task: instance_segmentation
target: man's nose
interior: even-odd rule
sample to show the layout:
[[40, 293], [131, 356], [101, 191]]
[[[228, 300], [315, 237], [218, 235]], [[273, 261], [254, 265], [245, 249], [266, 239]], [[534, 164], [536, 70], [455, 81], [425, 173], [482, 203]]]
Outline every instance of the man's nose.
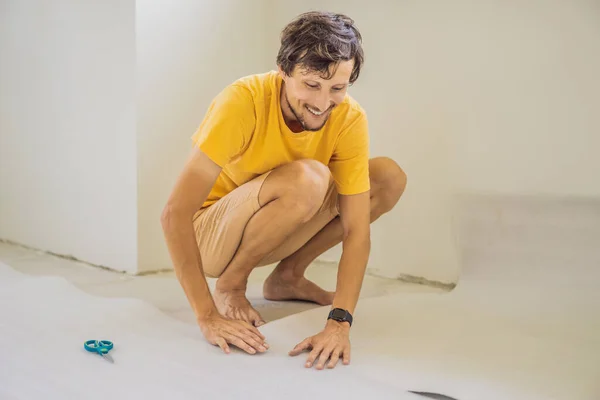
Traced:
[[330, 97], [328, 93], [324, 91], [322, 91], [318, 96], [315, 103], [315, 106], [318, 107], [319, 111], [322, 112], [326, 111], [329, 107], [330, 103]]

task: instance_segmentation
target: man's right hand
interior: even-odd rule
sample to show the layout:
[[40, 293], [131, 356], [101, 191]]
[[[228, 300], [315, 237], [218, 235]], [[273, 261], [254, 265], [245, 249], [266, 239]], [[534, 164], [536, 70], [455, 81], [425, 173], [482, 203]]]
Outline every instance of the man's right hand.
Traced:
[[264, 341], [264, 337], [254, 326], [236, 319], [229, 319], [219, 314], [214, 304], [206, 279], [192, 221], [195, 213], [202, 207], [221, 171], [221, 167], [196, 147], [181, 173], [161, 214], [161, 223], [177, 277], [195, 314], [202, 317], [197, 320], [205, 337], [211, 344], [219, 346], [226, 353], [230, 352], [229, 343], [251, 354], [267, 351], [268, 346]]
[[214, 315], [200, 320], [199, 325], [202, 332], [208, 342], [214, 345], [218, 345], [225, 353], [230, 354], [229, 344], [234, 345], [250, 354], [266, 352], [269, 346], [265, 341], [265, 337], [261, 334], [257, 328], [246, 322], [238, 320], [229, 319], [219, 315]]

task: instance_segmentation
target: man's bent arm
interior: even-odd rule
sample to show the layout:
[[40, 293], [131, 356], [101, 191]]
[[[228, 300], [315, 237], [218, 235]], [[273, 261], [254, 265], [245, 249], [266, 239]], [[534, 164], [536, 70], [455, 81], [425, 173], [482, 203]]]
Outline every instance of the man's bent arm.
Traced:
[[161, 216], [161, 222], [166, 242], [177, 277], [196, 316], [197, 320], [201, 321], [209, 316], [218, 314], [206, 280], [193, 226], [193, 215], [199, 210], [209, 194], [221, 170], [219, 166], [209, 159], [206, 155], [196, 148], [186, 164], [175, 185]]
[[370, 252], [370, 192], [350, 196], [340, 195], [340, 217], [344, 232], [342, 242], [343, 249], [338, 272], [336, 292], [332, 307], [346, 309], [353, 315], [359, 297]]

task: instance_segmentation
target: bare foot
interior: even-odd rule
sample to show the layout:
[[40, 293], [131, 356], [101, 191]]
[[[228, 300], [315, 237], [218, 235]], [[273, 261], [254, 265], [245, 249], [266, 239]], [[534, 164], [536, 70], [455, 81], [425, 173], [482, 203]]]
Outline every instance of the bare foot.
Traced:
[[260, 315], [251, 305], [245, 295], [245, 289], [237, 290], [225, 290], [215, 289], [213, 293], [213, 298], [218, 311], [222, 315], [232, 319], [245, 321], [256, 327], [266, 324]]
[[313, 302], [322, 305], [328, 305], [332, 304], [335, 293], [324, 290], [313, 282], [305, 278], [284, 279], [279, 273], [273, 272], [265, 281], [263, 287], [263, 294], [265, 299], [274, 301], [289, 300], [300, 300]]

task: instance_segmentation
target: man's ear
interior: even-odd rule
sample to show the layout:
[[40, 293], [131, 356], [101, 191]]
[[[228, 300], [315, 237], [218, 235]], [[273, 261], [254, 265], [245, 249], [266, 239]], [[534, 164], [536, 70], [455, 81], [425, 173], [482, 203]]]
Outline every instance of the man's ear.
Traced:
[[284, 72], [281, 67], [281, 65], [278, 65], [277, 68], [279, 75], [282, 79], [286, 78], [286, 74]]

